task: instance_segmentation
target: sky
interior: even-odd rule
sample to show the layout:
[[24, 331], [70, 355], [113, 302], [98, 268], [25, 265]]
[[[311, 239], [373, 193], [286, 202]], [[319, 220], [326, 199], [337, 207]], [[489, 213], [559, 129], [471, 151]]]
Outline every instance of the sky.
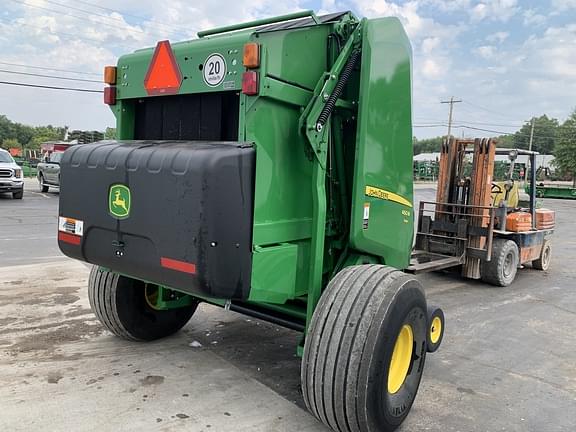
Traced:
[[[514, 132], [529, 118], [545, 114], [563, 121], [576, 107], [576, 0], [272, 0], [197, 1], [179, 0], [1, 0], [0, 21], [0, 81], [101, 90], [103, 85], [94, 81], [101, 80], [103, 67], [114, 63], [120, 55], [143, 47], [154, 46], [156, 41], [166, 39], [176, 41], [194, 39], [198, 30], [312, 8], [319, 14], [349, 10], [362, 17], [397, 16], [404, 25], [413, 46], [413, 120], [415, 137], [423, 138], [445, 134], [449, 106], [440, 102], [453, 97], [463, 101], [454, 105], [454, 134], [478, 137]], [[0, 112], [12, 120], [31, 125], [68, 125], [71, 129], [100, 130], [114, 126], [115, 120], [100, 94], [50, 90], [0, 84]], [[66, 80], [22, 74], [50, 75], [76, 79]]]

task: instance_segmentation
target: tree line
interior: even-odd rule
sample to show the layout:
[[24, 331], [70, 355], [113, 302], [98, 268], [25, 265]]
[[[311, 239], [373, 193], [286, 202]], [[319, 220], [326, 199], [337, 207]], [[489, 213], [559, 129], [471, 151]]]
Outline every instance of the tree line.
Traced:
[[[46, 125], [48, 126], [31, 126], [12, 121], [4, 115], [0, 115], [0, 147], [6, 149], [15, 148], [35, 150], [40, 148], [41, 143], [49, 141], [55, 141], [64, 140], [67, 128], [58, 126]], [[104, 139], [115, 139], [115, 128], [106, 128], [104, 135]]]
[[[561, 123], [556, 119], [543, 115], [529, 120], [515, 133], [497, 136], [498, 147], [510, 148], [529, 149], [531, 125], [534, 120], [534, 128], [532, 144], [532, 150], [544, 154], [551, 154], [555, 156], [554, 164], [561, 174], [571, 177], [576, 181], [576, 109], [565, 122]], [[443, 136], [419, 140], [415, 136], [413, 142], [415, 154], [431, 152], [439, 152]], [[480, 130], [479, 135], [484, 134]]]

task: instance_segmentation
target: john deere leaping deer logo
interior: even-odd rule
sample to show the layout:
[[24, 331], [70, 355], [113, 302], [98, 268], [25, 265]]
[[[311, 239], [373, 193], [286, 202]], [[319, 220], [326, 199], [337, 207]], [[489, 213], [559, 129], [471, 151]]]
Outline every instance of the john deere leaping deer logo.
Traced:
[[115, 184], [110, 187], [109, 194], [109, 211], [112, 216], [118, 219], [124, 219], [128, 217], [130, 212], [131, 202], [131, 194], [130, 190], [127, 186], [120, 184]]

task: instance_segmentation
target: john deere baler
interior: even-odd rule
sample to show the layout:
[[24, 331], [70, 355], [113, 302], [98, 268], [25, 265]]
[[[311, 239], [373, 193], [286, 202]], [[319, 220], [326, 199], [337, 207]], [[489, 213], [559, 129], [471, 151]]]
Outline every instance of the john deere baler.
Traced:
[[88, 287], [91, 307], [102, 323], [114, 334], [132, 340], [153, 340], [176, 332], [189, 321], [199, 302], [207, 302], [301, 331], [302, 395], [312, 414], [336, 431], [379, 431], [395, 429], [405, 418], [416, 396], [426, 355], [440, 346], [444, 325], [441, 309], [428, 307], [420, 282], [400, 270], [408, 266], [413, 237], [411, 91], [411, 49], [400, 22], [393, 18], [359, 20], [348, 12], [318, 17], [310, 11], [200, 32], [198, 39], [179, 43], [159, 42], [157, 46], [120, 57], [117, 65], [105, 69], [105, 101], [116, 115], [118, 140], [71, 147], [61, 162], [59, 246], [66, 255], [94, 264]]

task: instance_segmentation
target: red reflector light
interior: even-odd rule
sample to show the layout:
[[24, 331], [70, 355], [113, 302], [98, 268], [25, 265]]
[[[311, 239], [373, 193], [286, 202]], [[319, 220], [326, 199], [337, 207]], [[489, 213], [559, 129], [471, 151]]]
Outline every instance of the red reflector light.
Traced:
[[178, 93], [182, 80], [182, 76], [169, 41], [159, 41], [155, 50], [148, 70], [144, 82], [144, 87], [149, 95], [153, 95], [174, 94]]
[[255, 71], [245, 71], [242, 76], [242, 92], [247, 95], [258, 95], [258, 73]]
[[169, 269], [178, 271], [191, 274], [196, 274], [196, 268], [195, 264], [185, 262], [164, 257], [161, 257], [161, 266]]
[[104, 103], [108, 105], [115, 105], [116, 103], [116, 91], [117, 91], [116, 87], [112, 86], [104, 88]]
[[81, 237], [67, 233], [62, 232], [58, 232], [58, 240], [67, 243], [74, 245], [80, 245], [81, 241]]

